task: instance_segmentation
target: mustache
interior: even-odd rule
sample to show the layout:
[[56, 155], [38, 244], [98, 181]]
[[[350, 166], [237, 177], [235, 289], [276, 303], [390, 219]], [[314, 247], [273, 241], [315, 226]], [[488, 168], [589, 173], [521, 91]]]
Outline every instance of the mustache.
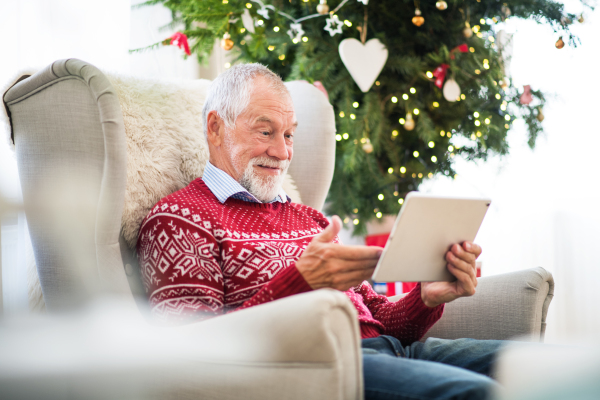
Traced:
[[273, 168], [278, 168], [284, 171], [289, 167], [290, 161], [288, 160], [277, 160], [267, 157], [256, 157], [250, 160], [251, 165], [259, 165], [268, 167]]

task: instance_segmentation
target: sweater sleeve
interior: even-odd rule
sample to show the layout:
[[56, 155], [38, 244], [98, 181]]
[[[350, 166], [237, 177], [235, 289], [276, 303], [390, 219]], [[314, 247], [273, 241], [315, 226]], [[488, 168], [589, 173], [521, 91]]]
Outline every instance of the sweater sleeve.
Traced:
[[156, 215], [151, 215], [143, 222], [138, 238], [138, 253], [142, 278], [150, 304], [152, 317], [160, 323], [179, 324], [205, 319], [228, 312], [249, 307], [292, 295], [312, 290], [294, 265], [291, 265], [277, 274], [268, 282], [251, 298], [235, 309], [227, 308], [225, 302], [225, 292], [222, 268], [219, 262], [220, 245], [211, 233], [172, 215], [163, 213]]
[[421, 299], [421, 284], [419, 283], [413, 290], [396, 302], [390, 302], [386, 296], [377, 294], [366, 281], [355, 290], [363, 297], [364, 303], [371, 312], [375, 320], [379, 321], [384, 327], [384, 334], [396, 337], [403, 343], [408, 344], [420, 340], [431, 327], [441, 318], [444, 308], [444, 304], [431, 308], [426, 306]]

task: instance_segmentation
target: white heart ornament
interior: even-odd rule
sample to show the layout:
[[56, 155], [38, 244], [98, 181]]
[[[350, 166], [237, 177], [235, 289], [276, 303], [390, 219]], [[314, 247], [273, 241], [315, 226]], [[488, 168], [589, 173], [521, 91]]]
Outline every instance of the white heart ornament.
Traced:
[[377, 39], [371, 39], [364, 45], [359, 41], [352, 38], [341, 40], [339, 47], [339, 53], [342, 61], [352, 77], [362, 92], [368, 92], [383, 68], [388, 58], [388, 51], [382, 43]]
[[251, 15], [247, 8], [245, 9], [243, 14], [241, 15], [242, 23], [246, 30], [252, 33], [255, 33], [254, 20]]
[[443, 90], [443, 94], [446, 100], [450, 102], [456, 102], [459, 97], [461, 93], [460, 87], [459, 86], [455, 80], [451, 79], [447, 79], [445, 84], [444, 85]]

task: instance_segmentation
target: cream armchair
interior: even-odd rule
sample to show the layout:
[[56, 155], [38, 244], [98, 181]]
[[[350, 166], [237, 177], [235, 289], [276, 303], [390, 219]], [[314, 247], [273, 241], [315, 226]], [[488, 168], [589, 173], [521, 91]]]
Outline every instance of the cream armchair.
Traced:
[[[127, 93], [129, 104], [125, 99], [124, 78], [108, 77], [94, 66], [76, 59], [59, 60], [33, 76], [25, 77], [4, 94], [3, 100], [10, 117], [24, 199], [36, 261], [47, 310], [53, 312], [83, 304], [98, 296], [115, 295], [132, 305], [136, 301], [144, 310], [144, 300], [138, 296], [139, 281], [136, 277], [135, 254], [130, 248], [136, 220], [148, 210], [135, 210], [138, 205], [169, 193], [154, 193], [142, 200], [138, 199], [139, 191], [131, 191], [133, 184], [153, 192], [154, 186], [143, 181], [143, 170], [155, 168], [151, 158], [161, 149], [150, 149], [150, 142], [126, 132], [128, 123], [145, 115], [136, 115], [132, 104], [145, 101], [145, 94], [155, 96], [161, 110], [182, 105], [166, 100], [178, 94], [171, 90], [175, 83], [147, 85], [138, 96]], [[354, 308], [343, 294], [330, 290], [320, 290], [197, 323], [180, 330], [182, 337], [221, 338], [216, 346], [223, 346], [224, 341], [241, 352], [222, 351], [225, 356], [217, 369], [212, 358], [199, 356], [193, 361], [206, 377], [173, 389], [171, 395], [207, 399], [361, 399], [363, 394], [360, 336]], [[506, 338], [527, 335], [534, 341], [543, 337], [547, 310], [553, 291], [552, 275], [540, 268], [495, 277], [481, 278], [477, 295], [448, 304], [444, 316], [428, 334], [440, 337]], [[303, 81], [288, 84], [296, 109], [299, 126], [295, 139], [295, 155], [289, 173], [295, 182], [303, 203], [322, 209], [333, 174], [335, 151], [335, 127], [332, 107], [319, 91]], [[176, 154], [172, 172], [157, 175], [167, 181], [173, 176], [172, 192], [200, 174], [202, 167], [190, 167], [189, 153], [178, 152], [189, 144], [181, 143], [165, 153]], [[150, 163], [131, 165], [133, 150], [147, 155]], [[242, 348], [260, 349], [250, 356]], [[169, 134], [169, 119], [165, 124], [164, 134]], [[11, 360], [0, 360], [0, 376], [2, 367]], [[32, 379], [40, 371], [32, 367]]]

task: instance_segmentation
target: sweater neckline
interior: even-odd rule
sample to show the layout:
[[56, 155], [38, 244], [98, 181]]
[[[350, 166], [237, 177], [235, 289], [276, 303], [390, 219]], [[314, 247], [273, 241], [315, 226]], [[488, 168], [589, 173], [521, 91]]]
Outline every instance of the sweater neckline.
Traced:
[[233, 204], [244, 207], [252, 208], [263, 211], [268, 212], [273, 212], [277, 211], [286, 204], [290, 202], [283, 203], [279, 202], [267, 203], [260, 203], [250, 202], [230, 197], [224, 202], [226, 203], [221, 203], [215, 195], [206, 184], [201, 177], [200, 177], [191, 182], [194, 184], [204, 193], [210, 196], [217, 202], [222, 205]]

